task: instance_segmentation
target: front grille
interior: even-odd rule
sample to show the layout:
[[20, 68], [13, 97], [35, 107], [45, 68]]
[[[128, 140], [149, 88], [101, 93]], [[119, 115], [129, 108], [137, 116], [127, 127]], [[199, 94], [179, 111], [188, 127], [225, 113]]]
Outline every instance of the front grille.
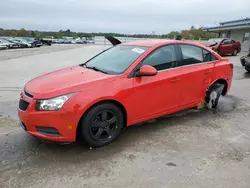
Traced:
[[29, 105], [29, 103], [28, 102], [23, 100], [24, 99], [20, 99], [19, 104], [19, 109], [23, 111], [26, 111]]
[[60, 134], [56, 128], [48, 127], [39, 127], [37, 126], [36, 128], [39, 133], [50, 136], [60, 136]]
[[31, 98], [35, 97], [34, 96], [26, 91], [24, 91], [24, 93], [27, 97]]

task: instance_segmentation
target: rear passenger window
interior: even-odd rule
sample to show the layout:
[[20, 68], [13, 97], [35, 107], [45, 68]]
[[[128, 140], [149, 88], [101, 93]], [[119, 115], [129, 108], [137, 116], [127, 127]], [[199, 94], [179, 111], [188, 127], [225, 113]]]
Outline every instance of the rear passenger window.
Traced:
[[150, 65], [156, 68], [158, 71], [167, 69], [175, 67], [176, 63], [176, 57], [175, 46], [173, 45], [168, 45], [157, 49], [149, 55], [143, 60], [142, 64], [145, 65]]
[[204, 49], [203, 50], [203, 62], [207, 62], [214, 61], [218, 60], [212, 53]]
[[182, 66], [195, 64], [200, 63], [204, 62], [203, 61], [203, 56], [202, 49], [198, 47], [190, 45], [180, 45], [183, 57]]

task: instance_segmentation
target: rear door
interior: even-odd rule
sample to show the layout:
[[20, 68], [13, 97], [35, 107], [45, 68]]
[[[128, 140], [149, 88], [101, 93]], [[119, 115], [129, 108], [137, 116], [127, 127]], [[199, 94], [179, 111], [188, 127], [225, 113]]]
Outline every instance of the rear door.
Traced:
[[179, 49], [180, 49], [182, 56], [182, 60], [178, 66], [182, 67], [181, 68], [181, 76], [180, 76], [182, 92], [181, 93], [181, 106], [188, 106], [193, 104], [197, 104], [203, 101], [205, 96], [205, 92], [207, 88], [208, 88], [211, 81], [214, 66], [215, 58], [210, 52], [202, 48], [196, 46], [184, 44], [181, 44]]

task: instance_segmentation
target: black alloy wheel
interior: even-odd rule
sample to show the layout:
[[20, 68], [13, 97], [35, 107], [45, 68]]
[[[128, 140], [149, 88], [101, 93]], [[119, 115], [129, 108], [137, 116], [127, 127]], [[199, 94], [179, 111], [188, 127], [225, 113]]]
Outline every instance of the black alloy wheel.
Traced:
[[82, 137], [90, 147], [100, 147], [108, 144], [112, 142], [120, 135], [121, 131], [124, 126], [124, 116], [120, 108], [116, 105], [112, 103], [102, 103], [90, 109], [83, 118], [80, 125], [81, 127], [81, 135]]
[[99, 141], [106, 141], [112, 137], [113, 137], [116, 132], [117, 125], [116, 124], [116, 116], [113, 111], [108, 110], [104, 110], [97, 114], [96, 115], [92, 120], [90, 127], [89, 125], [89, 130], [91, 135], [94, 140]]

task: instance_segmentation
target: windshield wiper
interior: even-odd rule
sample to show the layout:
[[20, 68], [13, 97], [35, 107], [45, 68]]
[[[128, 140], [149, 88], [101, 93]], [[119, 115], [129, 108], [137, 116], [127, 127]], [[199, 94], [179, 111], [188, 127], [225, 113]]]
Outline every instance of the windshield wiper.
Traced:
[[85, 64], [84, 63], [83, 67], [94, 70], [94, 71], [101, 72], [107, 74], [109, 74], [107, 72], [97, 68], [93, 66], [92, 68], [92, 66], [88, 66]]

